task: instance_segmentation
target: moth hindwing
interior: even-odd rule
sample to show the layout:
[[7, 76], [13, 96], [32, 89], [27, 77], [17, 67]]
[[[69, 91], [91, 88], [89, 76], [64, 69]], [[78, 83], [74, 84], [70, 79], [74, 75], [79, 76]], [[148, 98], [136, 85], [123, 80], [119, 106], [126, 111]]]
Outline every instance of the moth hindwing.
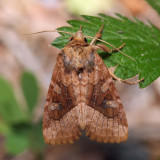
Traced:
[[[105, 50], [106, 52], [111, 50], [105, 46], [101, 45], [94, 45], [94, 40], [89, 45], [86, 41], [81, 30], [80, 29], [70, 40], [66, 46], [62, 49], [58, 55], [56, 64], [54, 69], [49, 88], [44, 111], [43, 122], [43, 134], [45, 142], [53, 145], [57, 144], [61, 144], [72, 143], [79, 139], [83, 130], [90, 139], [98, 142], [111, 143], [119, 143], [127, 140], [128, 134], [128, 126], [126, 116], [120, 99], [114, 84], [113, 80], [101, 58], [97, 53], [97, 49]], [[97, 33], [96, 35], [100, 37]]]

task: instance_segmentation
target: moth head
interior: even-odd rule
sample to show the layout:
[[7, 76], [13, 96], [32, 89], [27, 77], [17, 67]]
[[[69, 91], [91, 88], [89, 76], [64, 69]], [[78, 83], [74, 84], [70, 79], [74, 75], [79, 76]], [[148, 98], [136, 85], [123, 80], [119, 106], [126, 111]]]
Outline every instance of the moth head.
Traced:
[[81, 25], [79, 31], [75, 33], [75, 35], [70, 38], [70, 41], [74, 40], [84, 42], [88, 43], [87, 42], [87, 40], [84, 36], [82, 31], [82, 27]]

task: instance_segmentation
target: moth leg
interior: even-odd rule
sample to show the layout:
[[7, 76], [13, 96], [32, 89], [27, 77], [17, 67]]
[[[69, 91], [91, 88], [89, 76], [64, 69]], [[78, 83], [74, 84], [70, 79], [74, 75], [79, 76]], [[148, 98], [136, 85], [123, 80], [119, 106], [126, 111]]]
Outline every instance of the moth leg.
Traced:
[[125, 43], [123, 44], [119, 47], [115, 49], [111, 49], [107, 47], [107, 46], [103, 44], [99, 44], [95, 45], [96, 48], [108, 53], [109, 52], [117, 52], [125, 46]]
[[143, 78], [140, 80], [134, 81], [136, 82], [130, 82], [126, 80], [121, 79], [119, 78], [115, 75], [108, 69], [109, 72], [112, 77], [117, 80], [124, 83], [132, 85], [132, 84], [136, 84], [139, 83], [145, 79]]
[[99, 31], [99, 32], [96, 33], [95, 38], [91, 41], [90, 45], [92, 45], [96, 42], [96, 38], [98, 38], [98, 39], [102, 37], [101, 33], [104, 26], [105, 25], [102, 25]]

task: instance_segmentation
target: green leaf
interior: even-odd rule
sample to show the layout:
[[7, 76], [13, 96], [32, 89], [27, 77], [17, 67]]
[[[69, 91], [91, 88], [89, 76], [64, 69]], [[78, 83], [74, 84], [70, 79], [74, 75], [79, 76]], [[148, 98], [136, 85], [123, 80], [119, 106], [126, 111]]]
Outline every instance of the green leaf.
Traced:
[[[121, 46], [124, 42], [126, 45], [121, 50], [126, 54], [136, 60], [135, 61], [127, 57], [121, 53], [112, 53], [104, 56], [104, 54], [100, 54], [102, 57], [104, 62], [108, 67], [118, 65], [117, 69], [115, 70], [115, 74], [120, 78], [127, 79], [139, 74], [139, 79], [144, 78], [144, 81], [140, 83], [140, 87], [142, 88], [146, 87], [151, 84], [154, 80], [160, 76], [160, 55], [159, 51], [160, 47], [160, 30], [155, 27], [151, 25], [150, 26], [146, 25], [142, 22], [136, 19], [133, 21], [127, 18], [117, 14], [117, 19], [103, 14], [99, 14], [100, 17], [96, 17], [84, 15], [84, 21], [80, 20], [71, 20], [67, 22], [72, 26], [70, 27], [62, 27], [58, 29], [64, 31], [73, 33], [77, 32], [81, 26], [83, 26], [82, 30], [85, 35], [94, 37], [99, 30], [102, 24], [105, 24], [102, 33], [102, 40], [106, 41], [117, 47]], [[68, 40], [69, 35], [65, 34], [61, 34], [62, 36], [57, 38], [52, 44], [54, 46], [59, 48], [63, 48], [66, 44]], [[92, 39], [88, 39], [89, 43]], [[113, 47], [107, 46], [111, 48]], [[100, 43], [102, 42], [97, 42]]]
[[9, 133], [6, 136], [6, 150], [11, 154], [18, 154], [28, 149], [32, 150], [34, 153], [39, 154], [40, 151], [41, 153], [45, 145], [42, 134], [42, 120], [39, 122], [34, 124], [27, 122], [23, 122], [12, 125], [12, 126]]
[[64, 39], [64, 37], [60, 37], [56, 38], [56, 39], [53, 43], [52, 41], [52, 45], [56, 46], [57, 48], [61, 49], [68, 43], [68, 39]]
[[11, 130], [10, 126], [5, 123], [1, 121], [0, 122], [0, 134], [4, 135], [8, 135], [11, 131]]
[[22, 76], [21, 83], [23, 92], [28, 106], [28, 108], [31, 114], [37, 102], [38, 98], [38, 94], [39, 90], [37, 81], [35, 77], [32, 73], [28, 72], [24, 72]]
[[41, 121], [33, 125], [32, 128], [30, 135], [31, 140], [30, 147], [35, 153], [37, 153], [43, 150], [43, 149], [45, 145], [43, 138], [42, 131], [42, 119]]
[[160, 0], [147, 0], [150, 5], [160, 14]]
[[10, 136], [7, 136], [6, 141], [6, 148], [7, 152], [9, 152], [11, 154], [15, 155], [24, 151], [29, 148], [30, 142], [29, 138], [25, 135], [14, 132], [10, 132], [12, 133], [8, 135]]
[[25, 118], [25, 117], [20, 108], [15, 98], [14, 93], [12, 88], [8, 82], [2, 78], [0, 78], [0, 115], [1, 117], [4, 122], [5, 123], [12, 124], [17, 123], [24, 120]]

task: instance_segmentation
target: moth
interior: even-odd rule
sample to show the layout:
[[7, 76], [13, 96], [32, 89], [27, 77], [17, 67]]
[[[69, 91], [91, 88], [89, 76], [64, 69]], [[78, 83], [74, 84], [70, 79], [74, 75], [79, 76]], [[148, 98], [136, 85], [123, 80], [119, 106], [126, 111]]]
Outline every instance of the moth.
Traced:
[[86, 36], [84, 36], [81, 29], [71, 37], [68, 43], [59, 53], [57, 57], [57, 61], [54, 69], [49, 88], [46, 100], [43, 119], [43, 136], [46, 143], [54, 145], [58, 144], [62, 144], [73, 143], [79, 139], [83, 132], [92, 140], [99, 142], [108, 143], [119, 143], [127, 140], [128, 136], [128, 125], [125, 112], [121, 101], [117, 91], [114, 84], [113, 78], [108, 69], [101, 58], [97, 52], [98, 48], [99, 49], [106, 52], [119, 51], [124, 45], [124, 44], [118, 48], [114, 49], [109, 49], [106, 45], [102, 44], [95, 44], [96, 40], [101, 37], [102, 26], [97, 34], [90, 44], [87, 43]]

